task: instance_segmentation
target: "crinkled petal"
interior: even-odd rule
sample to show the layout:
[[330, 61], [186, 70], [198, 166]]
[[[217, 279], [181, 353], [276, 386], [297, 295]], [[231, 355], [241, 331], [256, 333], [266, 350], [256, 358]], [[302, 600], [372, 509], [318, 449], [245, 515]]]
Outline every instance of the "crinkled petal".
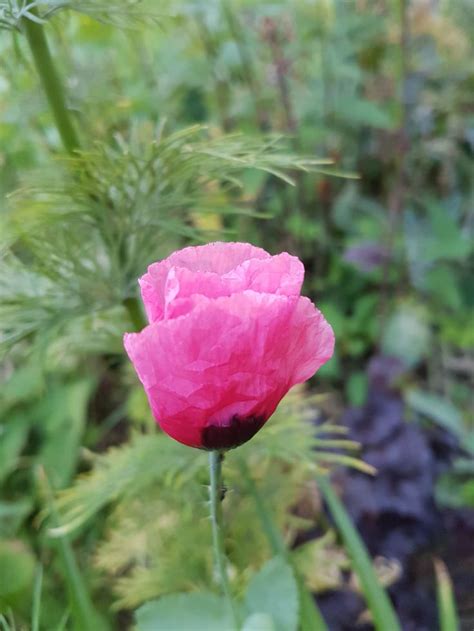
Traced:
[[214, 242], [205, 245], [197, 246], [191, 246], [178, 251], [169, 256], [167, 260], [170, 262], [170, 266], [182, 267], [192, 271], [205, 272], [211, 272], [222, 275], [227, 273], [245, 261], [251, 259], [266, 259], [270, 257], [270, 254], [261, 248], [252, 245], [248, 243], [230, 242]]
[[273, 257], [264, 251], [248, 244], [232, 243], [216, 243], [194, 248], [187, 248], [148, 268], [148, 272], [139, 280], [144, 304], [150, 322], [164, 318], [173, 317], [174, 310], [169, 308], [175, 300], [199, 294], [213, 298], [230, 295], [250, 289], [261, 292], [291, 295], [299, 294], [304, 276], [304, 267], [299, 259], [286, 253]]
[[305, 382], [315, 374], [319, 368], [327, 362], [333, 355], [335, 343], [335, 338], [332, 328], [325, 319], [323, 315], [307, 297], [300, 297], [292, 318], [291, 329], [291, 334], [286, 352], [289, 360], [292, 364], [291, 373], [291, 385]]
[[231, 273], [241, 279], [242, 290], [249, 289], [259, 292], [286, 295], [299, 295], [304, 278], [304, 267], [302, 263], [298, 258], [287, 253], [283, 253], [264, 260], [251, 259], [244, 262]]
[[[241, 293], [215, 299], [200, 295], [193, 295], [191, 307], [175, 318], [153, 322], [140, 333], [125, 335], [125, 347], [145, 388], [155, 417], [165, 431], [178, 441], [197, 447], [230, 447], [249, 439], [272, 414], [281, 399], [291, 386], [310, 377], [331, 355], [334, 341], [331, 328], [308, 299], [292, 296], [262, 293], [246, 290]], [[226, 442], [221, 444], [224, 429]]]

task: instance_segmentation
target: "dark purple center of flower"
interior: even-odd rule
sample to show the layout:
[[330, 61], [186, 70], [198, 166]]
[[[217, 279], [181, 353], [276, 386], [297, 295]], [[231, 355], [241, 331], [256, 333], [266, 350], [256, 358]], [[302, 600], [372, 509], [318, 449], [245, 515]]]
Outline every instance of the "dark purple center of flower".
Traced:
[[266, 416], [253, 416], [244, 418], [234, 415], [228, 425], [209, 425], [204, 428], [201, 435], [203, 448], [211, 450], [231, 449], [240, 445], [246, 442], [254, 436], [264, 424], [266, 420]]

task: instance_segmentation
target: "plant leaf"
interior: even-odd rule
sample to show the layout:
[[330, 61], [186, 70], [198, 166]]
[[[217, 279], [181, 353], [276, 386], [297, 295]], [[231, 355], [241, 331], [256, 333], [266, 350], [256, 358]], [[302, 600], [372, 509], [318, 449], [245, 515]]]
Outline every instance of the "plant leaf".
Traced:
[[66, 384], [59, 384], [51, 389], [48, 397], [44, 399], [43, 405], [39, 406], [38, 415], [45, 438], [44, 445], [39, 455], [39, 459], [45, 468], [46, 473], [54, 488], [61, 488], [70, 482], [71, 478], [75, 471], [79, 449], [86, 420], [87, 404], [91, 392], [92, 380], [87, 378]]
[[267, 614], [263, 613], [254, 613], [247, 618], [241, 631], [276, 631], [276, 627], [271, 616]]
[[4, 479], [16, 465], [18, 457], [27, 439], [29, 428], [29, 423], [30, 419], [23, 412], [13, 413], [5, 424], [0, 423], [0, 482]]
[[232, 620], [231, 613], [223, 599], [211, 593], [197, 592], [196, 593], [167, 595], [158, 600], [149, 602], [139, 608], [136, 613], [137, 631], [221, 631], [232, 628]]
[[451, 580], [445, 564], [441, 560], [437, 559], [434, 564], [436, 574], [438, 611], [440, 631], [458, 631], [459, 625]]
[[462, 417], [458, 409], [448, 400], [435, 394], [417, 389], [410, 389], [406, 394], [406, 402], [411, 408], [420, 414], [431, 419], [460, 438], [464, 437], [463, 436]]
[[299, 609], [298, 596], [298, 588], [292, 568], [282, 557], [276, 557], [267, 563], [250, 581], [245, 598], [245, 603], [249, 613], [266, 613], [272, 618], [276, 631], [296, 631], [298, 624], [298, 613]]

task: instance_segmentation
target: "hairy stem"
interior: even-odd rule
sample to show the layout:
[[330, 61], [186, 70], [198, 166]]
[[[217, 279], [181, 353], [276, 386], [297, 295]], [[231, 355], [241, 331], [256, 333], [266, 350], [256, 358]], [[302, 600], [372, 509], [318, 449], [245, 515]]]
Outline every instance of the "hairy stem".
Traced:
[[222, 591], [226, 599], [234, 621], [235, 628], [239, 629], [239, 617], [231, 593], [227, 573], [224, 545], [221, 501], [223, 488], [222, 483], [222, 468], [223, 454], [218, 451], [214, 450], [209, 452], [210, 488], [210, 501], [213, 545], [216, 568]]
[[64, 91], [48, 45], [43, 26], [26, 18], [23, 21], [25, 32], [36, 68], [54, 118], [60, 136], [65, 149], [70, 153], [79, 148], [80, 143], [69, 112], [67, 108]]

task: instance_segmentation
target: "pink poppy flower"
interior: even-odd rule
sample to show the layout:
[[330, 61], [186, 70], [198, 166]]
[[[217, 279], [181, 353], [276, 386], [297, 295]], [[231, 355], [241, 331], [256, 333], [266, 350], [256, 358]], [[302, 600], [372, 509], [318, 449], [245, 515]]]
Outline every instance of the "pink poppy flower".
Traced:
[[154, 417], [165, 432], [178, 441], [189, 446], [208, 449], [229, 449], [246, 442], [266, 423], [283, 397], [293, 385], [306, 381], [333, 355], [334, 337], [331, 327], [309, 299], [299, 296], [305, 269], [299, 259], [286, 253], [272, 256], [264, 250], [245, 243], [217, 243], [185, 248], [150, 266], [147, 273], [139, 280], [143, 300], [150, 323], [141, 332], [125, 334], [124, 341], [126, 350], [146, 391]]

